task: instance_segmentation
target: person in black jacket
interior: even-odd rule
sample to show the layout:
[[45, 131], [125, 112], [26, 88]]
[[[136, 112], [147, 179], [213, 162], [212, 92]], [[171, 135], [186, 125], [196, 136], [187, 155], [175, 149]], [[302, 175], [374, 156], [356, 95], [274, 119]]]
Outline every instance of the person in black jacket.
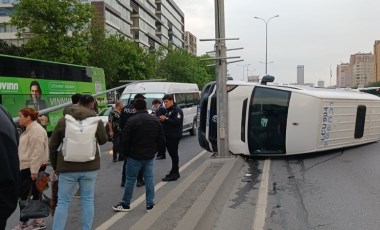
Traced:
[[142, 99], [136, 99], [134, 102], [134, 107], [136, 110], [136, 114], [128, 120], [125, 127], [121, 138], [121, 142], [124, 147], [123, 152], [127, 159], [127, 175], [124, 195], [121, 202], [112, 207], [115, 211], [130, 211], [130, 203], [132, 198], [134, 187], [139, 171], [143, 170], [146, 189], [146, 210], [148, 211], [152, 209], [154, 205], [154, 190], [153, 169], [153, 165], [155, 154], [160, 145], [163, 143], [163, 132], [161, 124], [156, 117], [150, 115], [146, 110], [146, 102]]
[[172, 94], [168, 94], [163, 97], [163, 101], [166, 109], [166, 114], [158, 117], [163, 127], [166, 140], [166, 148], [171, 158], [172, 163], [172, 167], [169, 173], [161, 180], [166, 181], [174, 181], [180, 178], [179, 169], [179, 161], [178, 148], [179, 142], [182, 136], [183, 126], [183, 112], [174, 102], [174, 98]]
[[20, 168], [18, 154], [18, 133], [14, 124], [8, 112], [0, 105], [0, 174], [0, 229], [5, 229], [7, 220], [14, 211], [16, 209], [20, 191]]
[[[160, 100], [158, 99], [156, 99], [152, 101], [152, 114], [155, 115], [158, 119], [161, 115], [165, 115], [166, 114], [166, 110], [164, 106], [162, 105]], [[158, 160], [165, 159], [166, 159], [166, 149], [165, 145], [162, 145], [162, 146], [158, 151], [156, 159]]]
[[[141, 94], [136, 94], [131, 102], [123, 107], [120, 114], [120, 120], [119, 125], [121, 130], [123, 131], [120, 135], [124, 132], [124, 129], [129, 118], [130, 118], [135, 115], [136, 109], [135, 111], [134, 104], [134, 100], [141, 99], [145, 100], [145, 96]], [[119, 161], [124, 160], [122, 172], [121, 187], [125, 187], [126, 175], [126, 170], [125, 170], [127, 162], [124, 158], [123, 154], [120, 154], [119, 159]], [[143, 173], [144, 172], [140, 171], [137, 181], [137, 187], [141, 187], [145, 184], [143, 178]], [[121, 143], [119, 146], [119, 151], [122, 152], [124, 146]]]

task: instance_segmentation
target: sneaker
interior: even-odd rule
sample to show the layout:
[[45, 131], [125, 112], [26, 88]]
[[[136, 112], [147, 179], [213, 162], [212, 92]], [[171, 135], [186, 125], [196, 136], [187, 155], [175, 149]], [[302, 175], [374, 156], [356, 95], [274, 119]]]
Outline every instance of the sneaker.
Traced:
[[148, 212], [153, 209], [154, 205], [155, 204], [151, 205], [150, 205], [146, 207], [146, 211]]
[[113, 162], [117, 162], [118, 160], [117, 159], [113, 159]]
[[46, 229], [46, 226], [44, 221], [40, 222], [38, 222], [35, 220], [33, 220], [30, 225], [25, 229], [30, 230], [39, 230]]
[[28, 222], [24, 222], [20, 221], [18, 225], [17, 225], [11, 230], [23, 230], [28, 228]]
[[130, 211], [130, 205], [127, 205], [122, 202], [119, 202], [117, 205], [113, 206], [112, 207], [113, 210], [120, 212], [125, 212]]
[[176, 174], [172, 173], [168, 174], [164, 179], [163, 177], [162, 181], [170, 182], [168, 181], [176, 181], [178, 178]]
[[79, 188], [77, 191], [73, 196], [75, 198], [80, 198], [81, 197]]
[[136, 186], [137, 187], [141, 187], [145, 185], [145, 182], [143, 181], [137, 181]]

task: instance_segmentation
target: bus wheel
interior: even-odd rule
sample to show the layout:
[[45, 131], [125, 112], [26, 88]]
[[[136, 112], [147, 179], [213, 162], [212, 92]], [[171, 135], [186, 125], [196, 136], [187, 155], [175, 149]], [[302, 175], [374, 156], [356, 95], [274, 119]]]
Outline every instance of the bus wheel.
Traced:
[[192, 127], [189, 131], [190, 135], [193, 136], [197, 134], [197, 123], [194, 119]]

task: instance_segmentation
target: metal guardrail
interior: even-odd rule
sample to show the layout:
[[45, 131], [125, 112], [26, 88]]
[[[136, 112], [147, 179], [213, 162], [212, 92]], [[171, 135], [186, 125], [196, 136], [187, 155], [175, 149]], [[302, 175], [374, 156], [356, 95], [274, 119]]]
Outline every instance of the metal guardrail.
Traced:
[[[130, 83], [126, 84], [104, 91], [93, 94], [91, 95], [94, 97], [96, 97], [102, 95], [106, 93], [112, 92], [125, 87], [131, 84], [133, 84], [141, 82], [150, 82], [163, 81], [167, 81], [164, 79], [154, 79], [152, 80], [137, 80], [135, 81], [131, 80], [125, 81], [123, 82], [128, 82]], [[66, 107], [72, 105], [72, 102], [67, 102], [60, 105], [53, 106], [42, 110], [40, 110], [37, 112], [41, 115], [47, 114], [47, 113], [61, 109]], [[14, 123], [18, 122], [19, 118], [20, 117], [16, 117], [12, 118]]]

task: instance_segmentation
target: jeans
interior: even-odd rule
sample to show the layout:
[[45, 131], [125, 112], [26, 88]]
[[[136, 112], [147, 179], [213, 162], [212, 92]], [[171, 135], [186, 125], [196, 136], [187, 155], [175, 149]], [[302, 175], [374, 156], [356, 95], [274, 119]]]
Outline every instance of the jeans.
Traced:
[[140, 169], [142, 169], [144, 176], [146, 192], [146, 206], [154, 205], [154, 197], [155, 193], [154, 193], [153, 170], [153, 165], [154, 159], [146, 160], [136, 160], [130, 157], [127, 158], [126, 173], [127, 174], [124, 195], [122, 201], [124, 204], [130, 205], [136, 180], [139, 173]]
[[60, 172], [59, 176], [58, 185], [58, 201], [54, 217], [53, 230], [64, 230], [67, 218], [68, 209], [77, 183], [79, 183], [81, 199], [82, 209], [82, 230], [91, 230], [93, 222], [94, 216], [94, 198], [95, 184], [97, 173], [97, 171], [85, 171], [81, 172]]

